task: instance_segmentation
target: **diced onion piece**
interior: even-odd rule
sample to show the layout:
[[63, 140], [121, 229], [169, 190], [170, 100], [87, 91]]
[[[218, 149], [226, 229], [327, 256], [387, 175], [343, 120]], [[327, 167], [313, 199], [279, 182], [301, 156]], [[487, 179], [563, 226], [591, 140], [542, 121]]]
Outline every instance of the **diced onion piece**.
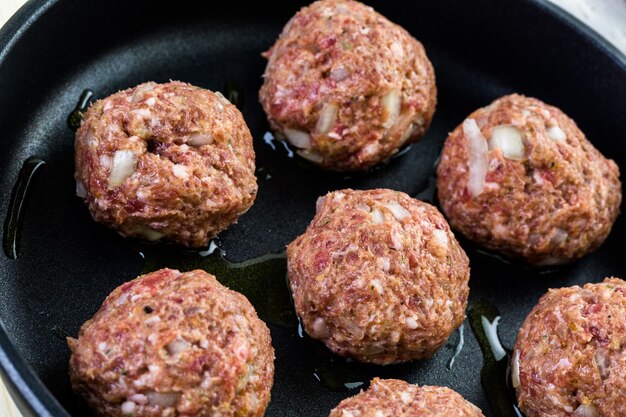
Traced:
[[180, 179], [184, 180], [188, 179], [191, 175], [192, 171], [192, 168], [182, 164], [174, 164], [172, 167], [172, 171], [174, 175], [175, 176]]
[[390, 47], [391, 50], [395, 56], [399, 58], [403, 58], [404, 56], [404, 50], [402, 44], [399, 42], [393, 42]]
[[558, 245], [562, 243], [568, 238], [568, 234], [565, 230], [558, 228], [556, 228], [554, 233], [550, 241], [551, 245]]
[[136, 407], [136, 403], [135, 403], [131, 401], [127, 401], [121, 404], [121, 410], [124, 415], [132, 415], [135, 411]]
[[141, 405], [143, 405], [147, 404], [148, 400], [146, 396], [142, 394], [133, 394], [133, 395], [129, 397], [129, 400]]
[[330, 103], [325, 103], [320, 113], [320, 115], [315, 128], [315, 132], [319, 134], [325, 134], [329, 132], [335, 123], [338, 111], [338, 105]]
[[210, 144], [214, 141], [211, 135], [207, 133], [195, 133], [190, 135], [189, 135], [186, 143], [192, 146], [199, 147], [205, 145]]
[[87, 192], [85, 187], [82, 181], [77, 179], [76, 182], [76, 195], [81, 198], [83, 198], [83, 199], [87, 197]]
[[143, 227], [136, 228], [136, 233], [137, 233], [144, 237], [146, 240], [151, 241], [156, 241], [160, 239], [165, 236], [165, 234], [152, 229], [147, 227]]
[[520, 131], [516, 128], [511, 126], [498, 126], [492, 129], [492, 136], [490, 142], [490, 149], [498, 148], [501, 149], [503, 156], [508, 159], [513, 160], [522, 160], [525, 156], [525, 150]]
[[[365, 347], [365, 348], [363, 352], [365, 355], [375, 355], [381, 353], [385, 351], [385, 348], [381, 346], [374, 344], [370, 344]], [[343, 417], [354, 417], [354, 415], [352, 412], [344, 410], [342, 415], [340, 416]]]
[[574, 411], [574, 415], [577, 417], [600, 417], [600, 415], [597, 409], [594, 405], [590, 404], [582, 404]]
[[375, 208], [371, 211], [370, 216], [371, 219], [374, 224], [379, 224], [383, 223], [383, 216], [381, 212], [376, 208]]
[[181, 395], [181, 394], [176, 392], [166, 393], [153, 392], [149, 392], [145, 395], [147, 396], [149, 405], [157, 406], [163, 408], [174, 407], [177, 403]]
[[311, 330], [311, 336], [316, 339], [324, 339], [330, 336], [330, 331], [324, 319], [318, 316], [313, 322]]
[[547, 134], [549, 138], [553, 140], [558, 142], [565, 141], [566, 139], [566, 135], [563, 130], [559, 127], [555, 125], [547, 129]]
[[511, 366], [511, 382], [513, 387], [515, 388], [519, 387], [521, 383], [520, 380], [520, 365], [519, 361], [520, 359], [520, 355], [519, 350], [516, 350], [512, 359]]
[[308, 160], [313, 163], [318, 164], [322, 162], [323, 160], [323, 156], [317, 152], [309, 150], [300, 150], [296, 151], [296, 153], [303, 158]]
[[286, 128], [283, 132], [288, 141], [293, 145], [298, 148], [305, 149], [309, 149], [311, 146], [311, 142], [310, 135], [306, 132], [294, 129]]
[[399, 116], [401, 108], [401, 95], [400, 91], [396, 90], [391, 90], [384, 96], [383, 96], [381, 101], [383, 108], [383, 121], [384, 119], [383, 127], [387, 129], [391, 128], [395, 123]]
[[607, 361], [607, 357], [605, 355], [602, 351], [598, 350], [595, 354], [594, 357], [598, 371], [602, 380], [604, 380], [608, 378], [609, 374], [609, 369]]
[[316, 211], [319, 211], [321, 207], [325, 201], [326, 200], [326, 196], [320, 196], [316, 201]]
[[153, 90], [155, 86], [155, 83], [153, 83], [149, 82], [149, 83], [142, 84], [136, 87], [133, 95], [132, 100], [133, 102], [137, 102], [141, 101], [144, 97], [144, 94]]
[[166, 345], [165, 348], [167, 352], [170, 356], [175, 356], [185, 351], [191, 347], [191, 344], [183, 339], [177, 338], [171, 342]]
[[329, 75], [331, 79], [337, 82], [343, 81], [344, 80], [349, 76], [349, 72], [346, 68], [342, 66], [340, 66], [332, 68]]
[[108, 189], [111, 190], [119, 186], [135, 171], [137, 160], [134, 154], [131, 150], [119, 150], [115, 152], [112, 162], [111, 171], [109, 177], [109, 182]]
[[449, 239], [447, 234], [446, 231], [438, 229], [433, 230], [433, 238], [434, 238], [444, 246], [447, 246], [449, 242]]
[[411, 316], [413, 317], [407, 317], [405, 321], [408, 328], [413, 330], [418, 328], [418, 323], [415, 317]]
[[467, 188], [471, 196], [475, 197], [481, 194], [484, 188], [486, 174], [487, 172], [487, 154], [488, 150], [486, 141], [474, 119], [468, 118], [463, 122], [462, 126], [463, 132], [469, 142], [469, 174]]
[[391, 211], [393, 215], [398, 221], [402, 221], [405, 217], [409, 216], [411, 214], [406, 209], [396, 202], [392, 202], [388, 204], [385, 205]]

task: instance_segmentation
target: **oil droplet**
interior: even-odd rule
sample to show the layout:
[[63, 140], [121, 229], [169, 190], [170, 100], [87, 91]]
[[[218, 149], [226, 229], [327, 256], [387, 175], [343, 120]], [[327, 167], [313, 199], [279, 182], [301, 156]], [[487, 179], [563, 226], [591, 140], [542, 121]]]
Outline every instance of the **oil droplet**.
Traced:
[[410, 144], [400, 149], [398, 152], [391, 156], [391, 159], [395, 159], [400, 157], [404, 155], [409, 152], [412, 148], [413, 144]]
[[225, 92], [225, 97], [234, 105], [241, 110], [243, 103], [243, 90], [239, 84], [232, 80], [226, 82], [224, 90]]
[[458, 328], [459, 339], [455, 348], [455, 351], [448, 365], [448, 369], [452, 369], [457, 357], [458, 357], [462, 350], [464, 346], [464, 324], [460, 324], [462, 325]]
[[135, 242], [130, 245], [140, 253], [144, 260], [143, 274], [155, 271], [165, 267], [185, 271], [200, 269], [204, 270], [216, 276], [220, 282], [229, 288], [245, 295], [255, 308], [260, 318], [272, 324], [295, 329], [297, 325], [297, 321], [287, 281], [286, 253], [273, 253], [238, 263], [232, 262], [227, 259], [224, 251], [220, 249], [216, 243], [212, 242], [207, 250], [201, 251], [194, 251], [182, 249], [176, 246], [158, 243], [154, 244]]
[[82, 122], [83, 114], [89, 106], [91, 97], [93, 96], [93, 92], [89, 89], [85, 89], [82, 93], [79, 99], [75, 108], [69, 115], [67, 119], [68, 126], [75, 131], [79, 128]]
[[16, 183], [14, 186], [9, 204], [6, 218], [4, 226], [3, 241], [3, 248], [6, 255], [11, 259], [16, 259], [19, 253], [19, 248], [24, 211], [26, 203], [31, 191], [31, 185], [35, 175], [46, 162], [36, 157], [30, 157], [24, 163], [18, 175]]
[[496, 417], [522, 417], [516, 405], [515, 392], [510, 381], [510, 368], [511, 350], [504, 348], [497, 334], [497, 329], [500, 319], [500, 315], [496, 308], [484, 301], [471, 304], [468, 311], [470, 324], [482, 351], [484, 360], [483, 367], [481, 371], [481, 381], [492, 411]]

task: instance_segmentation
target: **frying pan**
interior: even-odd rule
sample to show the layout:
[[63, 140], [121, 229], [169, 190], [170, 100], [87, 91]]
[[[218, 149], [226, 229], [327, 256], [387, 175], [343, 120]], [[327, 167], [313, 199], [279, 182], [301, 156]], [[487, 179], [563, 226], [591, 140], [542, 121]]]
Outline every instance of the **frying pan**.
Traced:
[[[317, 197], [333, 189], [387, 187], [416, 195], [426, 188], [445, 137], [469, 112], [501, 95], [515, 91], [537, 97], [560, 108], [573, 117], [597, 148], [626, 168], [626, 59], [615, 49], [570, 16], [543, 1], [454, 0], [372, 1], [373, 6], [423, 42], [436, 70], [439, 103], [432, 127], [423, 140], [389, 163], [365, 174], [348, 176], [322, 172], [291, 158], [280, 146], [275, 149], [263, 139], [268, 127], [257, 97], [265, 62], [259, 54], [271, 45], [286, 22], [304, 3], [296, 1], [169, 2], [166, 8], [149, 0], [124, 1], [30, 0], [0, 32], [0, 204], [0, 213], [6, 214], [10, 196], [24, 160], [35, 155], [47, 163], [31, 181], [30, 197], [25, 201], [19, 254], [16, 260], [0, 255], [0, 372], [26, 416], [59, 417], [92, 415], [68, 387], [66, 334], [75, 335], [80, 325], [94, 314], [107, 294], [121, 283], [138, 276], [144, 262], [135, 249], [114, 232], [93, 222], [81, 201], [74, 196], [73, 165], [73, 133], [65, 122], [84, 88], [93, 89], [96, 99], [144, 81], [180, 80], [218, 91], [231, 81], [238, 84], [243, 97], [241, 109], [254, 137], [260, 190], [253, 208], [219, 237], [229, 260], [238, 261], [280, 250], [304, 229], [313, 216]], [[510, 348], [525, 316], [548, 288], [601, 281], [606, 275], [625, 276], [624, 221], [619, 219], [607, 241], [598, 251], [566, 267], [547, 272], [501, 262], [463, 241], [472, 265], [470, 304], [482, 299], [500, 310], [500, 338]], [[270, 325], [277, 357], [275, 383], [267, 416], [325, 416], [340, 400], [358, 391], [329, 391], [314, 378], [310, 357], [294, 329]], [[450, 386], [493, 417], [479, 377], [483, 358], [474, 334], [465, 326], [465, 344], [450, 370], [448, 366], [459, 333], [430, 360], [397, 366], [374, 368], [374, 373], [415, 383]]]

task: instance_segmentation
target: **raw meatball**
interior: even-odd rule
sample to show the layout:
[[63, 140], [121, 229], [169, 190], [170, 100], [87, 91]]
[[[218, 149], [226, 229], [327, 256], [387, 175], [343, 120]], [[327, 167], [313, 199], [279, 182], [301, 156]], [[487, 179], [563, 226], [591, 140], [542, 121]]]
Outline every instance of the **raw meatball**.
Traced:
[[94, 219], [115, 229], [122, 235], [155, 240], [165, 237], [182, 245], [196, 247], [203, 246], [250, 208], [256, 196], [255, 157], [250, 133], [240, 112], [220, 94], [179, 82], [171, 82], [166, 84], [147, 83], [115, 94], [93, 104], [85, 114], [83, 122], [76, 136], [75, 153], [77, 194], [84, 198]]
[[363, 170], [385, 160], [398, 151], [402, 145], [416, 141], [424, 135], [432, 119], [436, 103], [436, 88], [433, 68], [425, 53], [423, 46], [405, 30], [376, 12], [372, 8], [352, 0], [322, 0], [300, 10], [286, 26], [277, 42], [265, 55], [268, 59], [264, 84], [260, 91], [260, 99], [273, 129], [298, 149], [301, 156], [330, 170], [343, 171]]
[[438, 193], [442, 209], [452, 227], [483, 246], [539, 266], [565, 263], [581, 257], [600, 246], [606, 238], [618, 214], [621, 200], [621, 187], [617, 165], [603, 156], [585, 137], [573, 121], [558, 109], [535, 99], [517, 95], [510, 95], [501, 98], [484, 108], [478, 109], [450, 134], [446, 140], [438, 170]]
[[456, 240], [443, 216], [432, 206], [414, 199], [403, 193], [384, 189], [366, 191], [344, 190], [330, 193], [318, 200], [317, 214], [305, 232], [287, 247], [288, 273], [296, 310], [306, 331], [311, 337], [323, 341], [331, 351], [343, 356], [350, 356], [364, 362], [388, 364], [430, 357], [464, 320], [468, 294], [469, 267], [468, 259]]
[[622, 417], [626, 415], [626, 282], [616, 278], [608, 278], [601, 283], [551, 290], [543, 296], [527, 317], [519, 333], [514, 352], [512, 368], [512, 382], [517, 391], [519, 406], [527, 417]]
[[117, 288], [106, 300], [95, 316], [81, 327], [78, 339], [67, 339], [72, 352], [69, 366], [72, 386], [101, 417], [156, 417], [263, 416], [269, 402], [274, 370], [274, 354], [268, 329], [244, 296], [221, 285], [212, 275], [200, 270], [184, 273], [175, 270], [163, 269], [140, 277]]
[[419, 387], [400, 380], [389, 379], [383, 380], [375, 378], [367, 390], [344, 400], [330, 413], [329, 417], [484, 417], [481, 411], [454, 391], [446, 387], [428, 386]]

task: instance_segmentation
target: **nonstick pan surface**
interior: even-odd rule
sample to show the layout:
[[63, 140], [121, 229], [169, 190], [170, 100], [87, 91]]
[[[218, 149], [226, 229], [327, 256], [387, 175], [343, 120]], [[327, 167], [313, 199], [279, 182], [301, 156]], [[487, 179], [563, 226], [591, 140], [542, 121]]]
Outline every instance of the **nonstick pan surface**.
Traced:
[[[292, 158], [279, 146], [275, 151], [263, 138], [269, 127], [257, 98], [265, 63], [260, 54], [274, 42], [284, 24], [305, 3], [289, 1], [170, 2], [166, 8], [153, 1], [110, 1], [46, 0], [30, 2], [0, 31], [0, 213], [7, 213], [9, 198], [24, 160], [35, 155], [47, 163], [32, 180], [31, 194], [25, 204], [19, 256], [14, 260], [0, 254], [0, 363], [3, 374], [26, 416], [87, 416], [91, 414], [70, 390], [67, 368], [69, 353], [63, 335], [76, 335], [80, 325], [94, 314], [107, 294], [118, 285], [139, 275], [144, 261], [129, 243], [112, 231], [93, 222], [82, 202], [74, 196], [73, 163], [73, 133], [65, 122], [83, 89], [90, 88], [97, 99], [145, 81], [181, 80], [214, 90], [223, 90], [228, 82], [237, 84], [243, 93], [242, 111], [254, 137], [260, 192], [253, 208], [219, 237], [229, 260], [239, 261], [278, 251], [305, 230], [314, 213], [316, 198], [330, 190], [349, 187], [361, 189], [384, 187], [419, 195], [433, 177], [433, 167], [446, 135], [473, 110], [504, 94], [515, 92], [537, 97], [559, 107], [574, 118], [596, 147], [626, 170], [626, 59], [576, 20], [543, 1], [454, 0], [372, 1], [371, 5], [422, 41], [436, 70], [439, 103], [433, 124], [423, 140], [386, 165], [365, 174], [349, 176], [322, 172]], [[524, 317], [548, 288], [601, 281], [605, 276], [626, 276], [624, 220], [620, 217], [606, 243], [594, 253], [566, 267], [545, 273], [509, 264], [479, 252], [471, 243], [461, 241], [471, 260], [470, 304], [483, 300], [496, 307], [501, 315], [499, 334], [505, 346], [511, 347]], [[315, 379], [311, 351], [292, 328], [270, 325], [277, 358], [275, 381], [267, 416], [325, 416], [340, 400], [359, 391], [330, 391]], [[464, 329], [465, 344], [451, 369], [448, 365], [458, 340], [458, 331], [431, 360], [391, 367], [369, 368], [368, 372], [421, 384], [449, 386], [480, 407], [487, 416], [498, 416], [490, 408], [479, 378], [484, 357], [468, 324]]]

